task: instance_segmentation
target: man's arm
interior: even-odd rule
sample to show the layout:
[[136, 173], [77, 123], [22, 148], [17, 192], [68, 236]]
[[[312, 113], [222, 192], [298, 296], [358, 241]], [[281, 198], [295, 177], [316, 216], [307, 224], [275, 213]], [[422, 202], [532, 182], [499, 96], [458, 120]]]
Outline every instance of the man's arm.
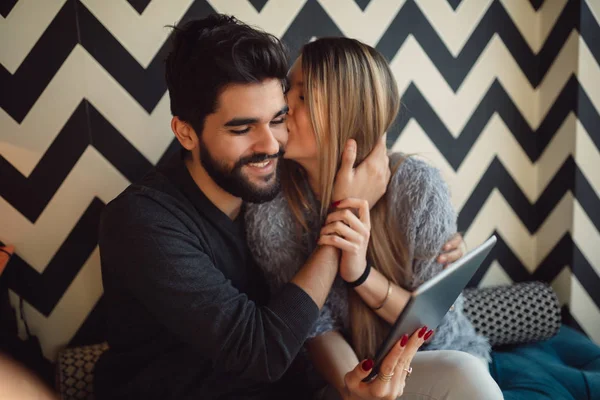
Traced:
[[338, 272], [339, 256], [338, 250], [330, 246], [320, 246], [298, 272], [291, 281], [306, 292], [320, 309], [322, 308], [328, 295], [334, 280]]
[[[256, 382], [270, 382], [279, 379], [288, 367], [303, 344], [323, 304], [337, 271], [338, 258], [336, 250], [324, 247], [317, 250], [294, 279], [273, 296], [266, 306], [258, 306], [243, 293], [239, 292], [213, 263], [198, 240], [180, 220], [162, 206], [143, 196], [129, 196], [110, 205], [101, 223], [100, 246], [104, 278], [127, 291], [148, 309], [150, 313], [176, 337], [210, 360], [214, 369]], [[151, 220], [140, 218], [142, 214], [152, 216]]]

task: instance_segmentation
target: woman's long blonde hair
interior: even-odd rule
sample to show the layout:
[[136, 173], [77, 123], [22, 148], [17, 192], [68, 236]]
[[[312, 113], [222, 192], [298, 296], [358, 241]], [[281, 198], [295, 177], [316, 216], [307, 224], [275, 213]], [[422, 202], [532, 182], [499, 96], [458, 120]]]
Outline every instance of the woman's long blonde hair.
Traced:
[[[305, 102], [308, 106], [319, 152], [320, 212], [321, 222], [326, 217], [328, 206], [331, 202], [334, 179], [341, 162], [342, 149], [349, 138], [355, 139], [357, 143], [357, 165], [368, 155], [392, 124], [399, 110], [400, 100], [396, 82], [385, 58], [373, 48], [354, 39], [342, 38], [321, 38], [304, 46], [301, 53]], [[387, 199], [385, 195], [371, 208], [371, 237], [368, 249], [368, 261], [378, 270], [395, 284], [406, 287], [412, 272], [407, 255], [404, 238], [397, 226], [398, 222], [387, 215]], [[374, 356], [377, 347], [383, 340], [389, 329], [387, 323], [380, 319], [350, 288], [349, 293], [349, 310], [353, 347], [360, 359]], [[302, 167], [293, 161], [285, 161], [283, 167], [282, 189], [301, 230], [309, 230], [304, 213], [310, 206], [305, 194], [298, 183], [305, 176]]]

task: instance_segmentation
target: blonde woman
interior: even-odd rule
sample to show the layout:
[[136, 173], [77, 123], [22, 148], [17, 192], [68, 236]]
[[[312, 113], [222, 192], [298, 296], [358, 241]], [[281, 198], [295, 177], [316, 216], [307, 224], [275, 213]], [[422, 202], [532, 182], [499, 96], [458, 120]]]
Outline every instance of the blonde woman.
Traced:
[[317, 245], [331, 245], [341, 250], [340, 273], [305, 348], [315, 368], [329, 385], [324, 396], [333, 398], [472, 399], [501, 399], [502, 393], [487, 371], [491, 348], [484, 337], [478, 336], [462, 312], [461, 297], [434, 333], [426, 327], [401, 340], [374, 381], [365, 385], [356, 377], [368, 375], [376, 349], [405, 305], [410, 291], [440, 272], [443, 266], [435, 261], [439, 251], [456, 230], [456, 219], [447, 187], [436, 170], [416, 159], [399, 154], [389, 154], [392, 176], [386, 194], [374, 205], [355, 199], [332, 198], [335, 177], [341, 161], [343, 147], [348, 141], [358, 164], [382, 139], [382, 133], [389, 129], [399, 110], [400, 101], [396, 83], [385, 59], [373, 48], [353, 39], [341, 38], [324, 38], [305, 45], [290, 71], [287, 98], [289, 109], [287, 120], [289, 134], [282, 174], [282, 193], [270, 203], [249, 206], [245, 215], [248, 243], [272, 290], [276, 291], [292, 278]]

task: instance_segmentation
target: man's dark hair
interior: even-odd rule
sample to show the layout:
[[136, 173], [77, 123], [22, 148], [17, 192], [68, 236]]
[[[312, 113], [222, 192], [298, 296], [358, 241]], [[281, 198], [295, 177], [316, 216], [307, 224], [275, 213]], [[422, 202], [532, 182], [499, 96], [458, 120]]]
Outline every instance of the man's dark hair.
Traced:
[[205, 18], [188, 22], [180, 27], [173, 27], [172, 48], [166, 59], [166, 80], [169, 93], [172, 114], [189, 123], [200, 137], [203, 129], [205, 118], [216, 110], [218, 96], [227, 85], [239, 83], [257, 83], [269, 78], [285, 79], [288, 67], [288, 61], [286, 51], [282, 43], [275, 36], [253, 28], [239, 21], [235, 17], [218, 14], [213, 14]]

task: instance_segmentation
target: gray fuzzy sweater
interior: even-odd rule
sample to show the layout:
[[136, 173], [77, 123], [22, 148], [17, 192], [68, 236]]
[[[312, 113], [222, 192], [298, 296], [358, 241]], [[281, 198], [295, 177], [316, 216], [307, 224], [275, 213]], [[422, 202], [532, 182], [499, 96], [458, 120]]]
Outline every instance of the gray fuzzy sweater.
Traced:
[[[400, 165], [391, 179], [387, 192], [390, 218], [397, 220], [401, 232], [405, 235], [410, 257], [413, 261], [413, 278], [410, 284], [412, 290], [441, 271], [443, 266], [435, 262], [444, 243], [456, 232], [456, 215], [451, 203], [449, 190], [438, 170], [415, 158], [408, 157]], [[318, 217], [319, 204], [305, 182], [305, 189], [313, 206], [310, 214], [306, 216], [311, 230], [298, 239], [294, 217], [282, 193], [270, 203], [248, 205], [245, 215], [248, 243], [255, 259], [264, 272], [272, 293], [277, 291], [298, 272], [315, 248], [321, 226]], [[477, 334], [463, 312], [463, 299], [462, 294], [455, 304], [454, 310], [448, 312], [428, 345], [422, 347], [423, 350], [451, 349], [465, 351], [489, 362], [491, 348], [486, 338]], [[335, 282], [321, 313], [309, 337], [314, 337], [332, 330], [349, 331], [349, 319], [347, 303], [347, 288], [339, 276]], [[395, 165], [403, 156], [399, 154], [390, 154], [390, 164]]]

